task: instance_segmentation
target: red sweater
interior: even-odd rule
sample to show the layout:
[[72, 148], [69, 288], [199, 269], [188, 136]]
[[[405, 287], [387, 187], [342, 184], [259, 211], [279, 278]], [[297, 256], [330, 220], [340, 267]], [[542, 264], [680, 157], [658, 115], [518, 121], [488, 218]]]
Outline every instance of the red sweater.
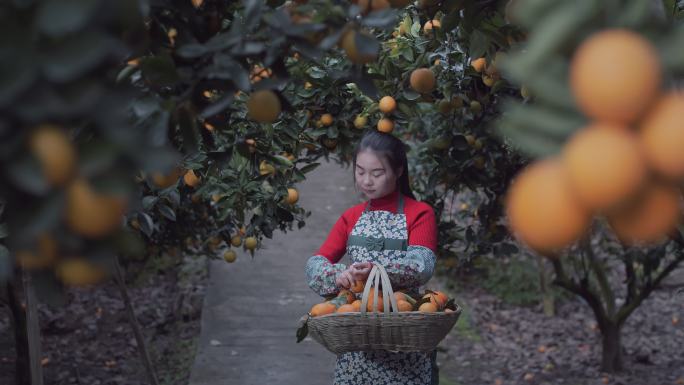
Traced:
[[[437, 228], [434, 211], [428, 204], [404, 196], [404, 211], [406, 215], [408, 232], [408, 246], [423, 246], [436, 252], [437, 244]], [[328, 259], [332, 263], [337, 263], [345, 253], [348, 237], [357, 221], [363, 212], [368, 202], [364, 202], [350, 208], [337, 220], [325, 242], [316, 253]], [[371, 211], [382, 210], [396, 213], [398, 200], [398, 192], [396, 191], [384, 197], [372, 200]]]

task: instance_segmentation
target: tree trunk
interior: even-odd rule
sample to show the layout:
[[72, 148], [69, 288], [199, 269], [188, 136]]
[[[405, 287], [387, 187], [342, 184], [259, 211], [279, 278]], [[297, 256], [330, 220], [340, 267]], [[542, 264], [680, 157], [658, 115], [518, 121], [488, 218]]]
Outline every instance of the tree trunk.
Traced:
[[541, 256], [538, 256], [538, 263], [539, 277], [540, 289], [542, 296], [542, 302], [544, 314], [548, 317], [553, 317], [555, 314], [555, 303], [553, 295], [551, 291], [547, 282], [547, 272], [545, 262]]
[[614, 323], [606, 323], [602, 328], [602, 371], [609, 373], [615, 373], [624, 369], [623, 360], [621, 338], [620, 334], [621, 332], [621, 327]]
[[7, 282], [6, 286], [8, 297], [8, 302], [12, 315], [11, 319], [12, 327], [14, 331], [16, 359], [15, 370], [15, 381], [17, 385], [30, 385], [29, 349], [28, 348], [27, 326], [25, 310], [21, 307], [21, 301], [15, 285], [11, 282]]

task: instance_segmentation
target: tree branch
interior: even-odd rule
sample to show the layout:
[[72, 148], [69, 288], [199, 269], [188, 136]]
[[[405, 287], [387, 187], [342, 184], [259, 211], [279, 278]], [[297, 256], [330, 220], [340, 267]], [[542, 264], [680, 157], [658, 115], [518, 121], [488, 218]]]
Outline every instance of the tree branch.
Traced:
[[626, 252], [623, 261], [625, 266], [625, 270], [627, 278], [627, 294], [626, 298], [625, 303], [629, 303], [633, 301], [636, 297], [636, 279], [637, 279], [634, 268], [633, 263], [633, 259], [630, 253]]
[[641, 290], [636, 298], [631, 302], [626, 302], [619, 310], [617, 314], [616, 319], [619, 324], [622, 324], [627, 318], [651, 293], [656, 288], [657, 288], [661, 281], [673, 271], [684, 259], [684, 254], [680, 250], [677, 257], [672, 261], [656, 276], [655, 280], [648, 284], [644, 285], [643, 291]]
[[584, 247], [588, 258], [590, 267], [596, 276], [602, 296], [606, 304], [606, 310], [610, 318], [615, 314], [615, 297], [608, 281], [606, 273], [602, 266], [601, 267], [596, 257], [591, 246], [591, 240], [587, 237]]
[[556, 276], [556, 277], [553, 283], [583, 298], [587, 302], [594, 313], [601, 329], [604, 331], [609, 321], [601, 302], [595, 294], [591, 292], [588, 286], [588, 281], [583, 280], [584, 284], [580, 284], [568, 278], [564, 270], [560, 259], [553, 259], [552, 262]]

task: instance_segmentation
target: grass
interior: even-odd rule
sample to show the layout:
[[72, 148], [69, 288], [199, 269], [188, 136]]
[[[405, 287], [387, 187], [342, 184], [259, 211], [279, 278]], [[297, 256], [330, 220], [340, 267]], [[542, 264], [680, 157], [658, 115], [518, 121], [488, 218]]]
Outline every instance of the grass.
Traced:
[[445, 375], [440, 375], [439, 381], [439, 385], [460, 385], [462, 384], [456, 381], [452, 380], [451, 380], [444, 376]]

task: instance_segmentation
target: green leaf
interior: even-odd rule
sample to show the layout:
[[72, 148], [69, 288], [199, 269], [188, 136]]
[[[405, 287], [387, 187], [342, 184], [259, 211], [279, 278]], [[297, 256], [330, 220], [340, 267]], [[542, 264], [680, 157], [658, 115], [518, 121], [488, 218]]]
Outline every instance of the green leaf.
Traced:
[[521, 69], [518, 80], [525, 83], [535, 76], [539, 70], [545, 66], [552, 55], [563, 51], [569, 43], [573, 43], [577, 35], [576, 31], [583, 29], [583, 25], [588, 22], [593, 14], [595, 3], [591, 0], [580, 0], [569, 2], [565, 2], [554, 8], [552, 13], [539, 22], [531, 33], [524, 53], [516, 56], [519, 62], [517, 66]]
[[513, 125], [519, 127], [523, 127], [528, 131], [537, 133], [546, 136], [556, 138], [560, 141], [564, 141], [578, 129], [586, 124], [586, 119], [578, 114], [573, 114], [540, 105], [521, 104], [516, 102], [506, 102], [502, 119]]
[[199, 117], [203, 119], [210, 117], [222, 112], [233, 104], [234, 94], [231, 92], [227, 92], [223, 97], [213, 104], [204, 109], [200, 114]]
[[236, 87], [244, 91], [250, 90], [251, 86], [248, 72], [236, 61], [229, 55], [223, 54], [218, 54], [214, 56], [213, 65], [207, 72], [206, 77], [211, 79], [214, 78], [230, 80], [234, 83]]
[[487, 51], [489, 44], [489, 37], [485, 34], [478, 30], [474, 30], [470, 37], [469, 52], [471, 57], [474, 58], [483, 57]]
[[42, 3], [37, 11], [35, 23], [41, 31], [53, 37], [60, 37], [77, 31], [83, 28], [88, 22], [99, 4], [99, 0], [49, 0]]
[[200, 44], [187, 44], [177, 48], [176, 53], [180, 56], [186, 58], [197, 58], [202, 56], [208, 53], [210, 51], [204, 45]]
[[245, 15], [243, 19], [246, 29], [250, 30], [257, 26], [260, 22], [262, 9], [264, 5], [262, 0], [245, 0]]
[[379, 28], [387, 30], [393, 28], [397, 22], [397, 11], [388, 7], [387, 9], [372, 12], [365, 17], [361, 20], [361, 24], [367, 27]]
[[273, 160], [277, 163], [286, 167], [288, 167], [288, 168], [293, 166], [293, 164], [290, 160], [283, 156], [279, 155], [275, 155], [270, 158]]
[[497, 125], [496, 132], [504, 138], [513, 147], [532, 157], [545, 157], [558, 154], [562, 147], [562, 142], [539, 134], [539, 133], [527, 131], [524, 127], [517, 126], [507, 120], [501, 120]]
[[411, 101], [413, 101], [419, 99], [421, 96], [421, 94], [412, 90], [408, 89], [404, 89], [403, 93], [403, 97], [408, 100]]
[[457, 28], [459, 24], [461, 19], [460, 14], [460, 9], [457, 9], [444, 16], [441, 21], [442, 23], [442, 28], [446, 31], [451, 31]]
[[155, 196], [144, 196], [142, 200], [142, 206], [144, 210], [149, 211], [154, 207], [159, 198]]
[[46, 53], [42, 59], [43, 69], [46, 76], [49, 80], [60, 83], [71, 81], [94, 69], [112, 52], [122, 50], [120, 44], [104, 34], [95, 32], [88, 32], [90, 33], [77, 34], [62, 42], [53, 44], [51, 49]]
[[630, 28], [637, 28], [653, 17], [653, 12], [652, 7], [655, 7], [653, 0], [633, 0], [626, 3], [615, 21], [615, 26]]
[[659, 43], [658, 48], [664, 67], [679, 74], [684, 73], [684, 51], [680, 48], [684, 46], [684, 25], [681, 25]]
[[501, 65], [507, 77], [517, 81], [520, 84], [524, 84], [531, 92], [537, 103], [544, 102], [563, 109], [572, 110], [577, 110], [574, 99], [569, 86], [567, 76], [569, 64], [563, 57], [556, 55], [547, 58], [543, 68], [539, 68], [537, 71], [531, 72], [522, 56], [523, 54], [513, 55]]
[[152, 218], [146, 213], [142, 213], [142, 212], [138, 214], [138, 219], [142, 230], [144, 234], [146, 234], [150, 238], [154, 230], [154, 223]]
[[43, 195], [49, 191], [49, 186], [43, 175], [40, 165], [35, 159], [27, 155], [26, 155], [21, 158], [13, 162], [6, 166], [9, 179], [13, 181], [17, 186], [25, 191], [38, 195]]
[[322, 163], [312, 163], [305, 166], [298, 170], [303, 174], [305, 174], [310, 172], [317, 168]]
[[170, 220], [175, 222], [176, 220], [176, 215], [174, 210], [170, 207], [164, 204], [160, 204], [158, 207], [160, 213], [165, 217]]
[[144, 77], [151, 83], [156, 86], [169, 86], [173, 85], [180, 80], [173, 60], [168, 54], [160, 54], [162, 55], [142, 58], [140, 65]]
[[134, 73], [138, 71], [138, 67], [134, 66], [126, 65], [125, 67], [121, 69], [117, 75], [116, 80], [117, 83], [121, 83], [130, 78]]
[[355, 44], [360, 56], [377, 56], [378, 52], [380, 48], [380, 44], [378, 40], [374, 36], [363, 33], [356, 33], [354, 37], [355, 37]]

